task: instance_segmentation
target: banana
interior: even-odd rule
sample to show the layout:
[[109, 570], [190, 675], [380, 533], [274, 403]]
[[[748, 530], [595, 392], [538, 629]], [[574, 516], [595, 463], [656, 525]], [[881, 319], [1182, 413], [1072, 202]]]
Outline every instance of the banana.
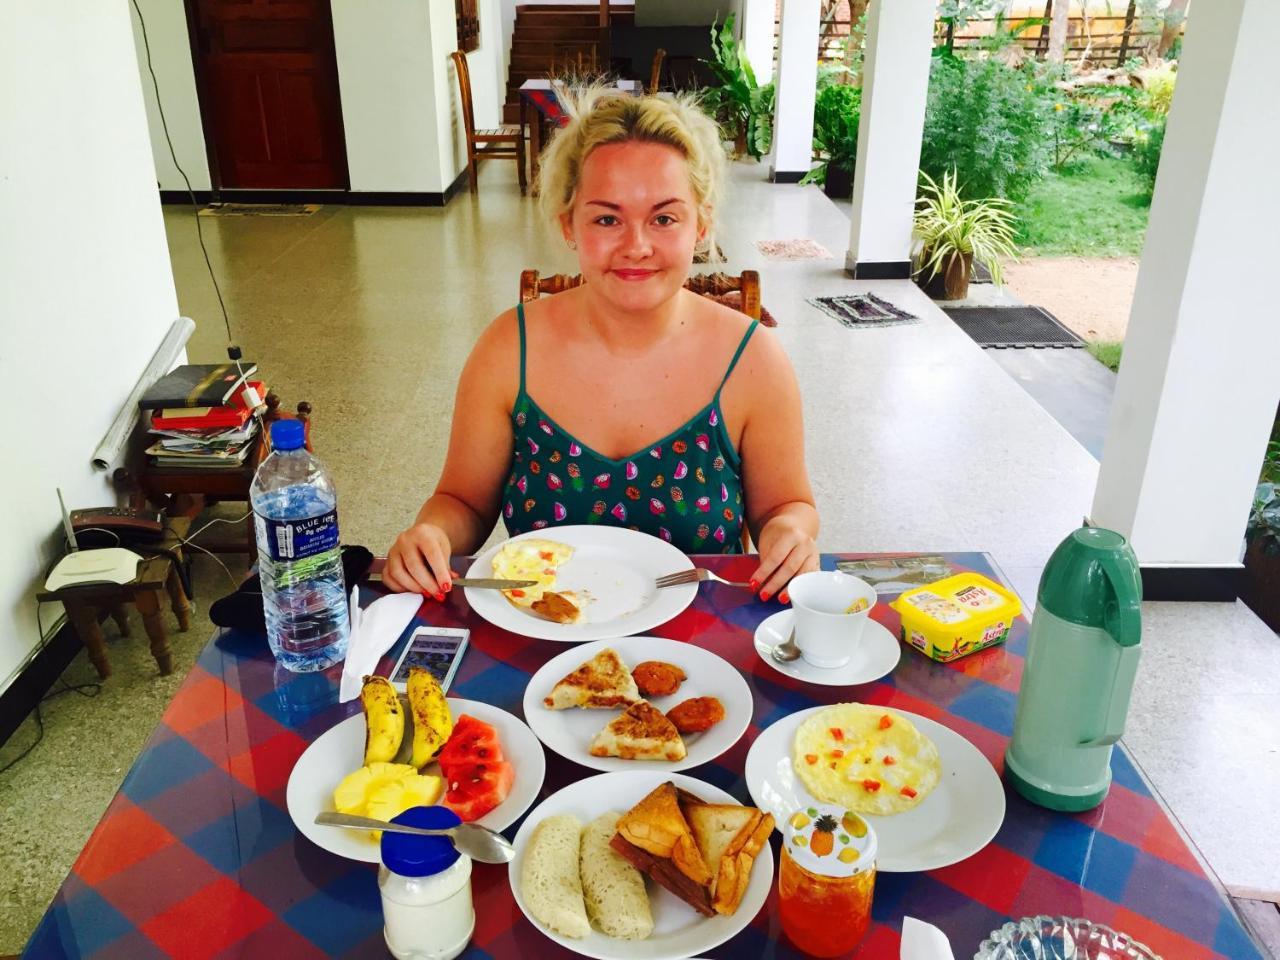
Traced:
[[412, 667], [407, 682], [407, 695], [413, 722], [413, 746], [411, 764], [421, 770], [441, 751], [453, 730], [453, 719], [443, 692], [435, 677], [425, 669]]
[[366, 740], [364, 760], [366, 765], [393, 761], [401, 745], [404, 736], [405, 716], [396, 691], [388, 679], [380, 676], [365, 676], [361, 692], [361, 700], [366, 722]]

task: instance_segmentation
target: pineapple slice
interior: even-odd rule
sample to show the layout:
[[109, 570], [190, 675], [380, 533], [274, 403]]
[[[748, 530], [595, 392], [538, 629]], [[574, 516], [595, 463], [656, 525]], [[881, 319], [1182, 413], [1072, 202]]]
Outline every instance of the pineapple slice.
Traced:
[[[433, 805], [439, 798], [442, 792], [443, 783], [440, 777], [413, 773], [384, 783], [369, 795], [365, 815], [371, 818], [388, 821], [411, 807]], [[373, 838], [378, 841], [382, 831], [370, 831]]]
[[367, 802], [372, 793], [387, 783], [416, 774], [416, 769], [407, 764], [398, 764], [378, 762], [358, 769], [344, 778], [334, 791], [334, 805], [337, 812], [360, 816], [365, 815]]

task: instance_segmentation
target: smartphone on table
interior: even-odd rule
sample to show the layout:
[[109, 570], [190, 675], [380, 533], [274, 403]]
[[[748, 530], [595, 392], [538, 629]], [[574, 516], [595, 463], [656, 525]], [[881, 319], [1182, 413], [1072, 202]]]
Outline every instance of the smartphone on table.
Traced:
[[467, 646], [470, 630], [462, 628], [420, 627], [412, 635], [395, 665], [390, 678], [393, 685], [400, 693], [405, 692], [410, 668], [416, 666], [426, 669], [434, 675], [443, 691], [447, 692]]

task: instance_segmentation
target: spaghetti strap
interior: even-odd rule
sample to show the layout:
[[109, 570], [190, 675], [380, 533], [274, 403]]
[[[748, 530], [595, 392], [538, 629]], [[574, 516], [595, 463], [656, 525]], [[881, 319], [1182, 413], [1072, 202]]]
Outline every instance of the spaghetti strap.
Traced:
[[518, 303], [517, 311], [520, 351], [519, 386], [518, 398], [526, 395], [526, 340], [525, 317], [522, 303]]
[[737, 349], [730, 362], [719, 387], [716, 393], [717, 399], [725, 384], [734, 370], [752, 335], [759, 324], [759, 320], [753, 320], [744, 335]]

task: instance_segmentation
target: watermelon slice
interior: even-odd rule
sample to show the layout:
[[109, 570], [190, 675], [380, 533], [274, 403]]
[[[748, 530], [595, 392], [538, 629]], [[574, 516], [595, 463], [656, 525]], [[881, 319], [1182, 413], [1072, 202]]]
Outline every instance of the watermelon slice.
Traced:
[[456, 720], [452, 733], [437, 759], [447, 777], [450, 767], [505, 760], [496, 728], [464, 713]]
[[444, 805], [455, 812], [465, 822], [472, 822], [482, 817], [500, 805], [509, 793], [514, 780], [514, 768], [503, 759], [456, 766], [446, 771], [447, 792], [444, 799]]

